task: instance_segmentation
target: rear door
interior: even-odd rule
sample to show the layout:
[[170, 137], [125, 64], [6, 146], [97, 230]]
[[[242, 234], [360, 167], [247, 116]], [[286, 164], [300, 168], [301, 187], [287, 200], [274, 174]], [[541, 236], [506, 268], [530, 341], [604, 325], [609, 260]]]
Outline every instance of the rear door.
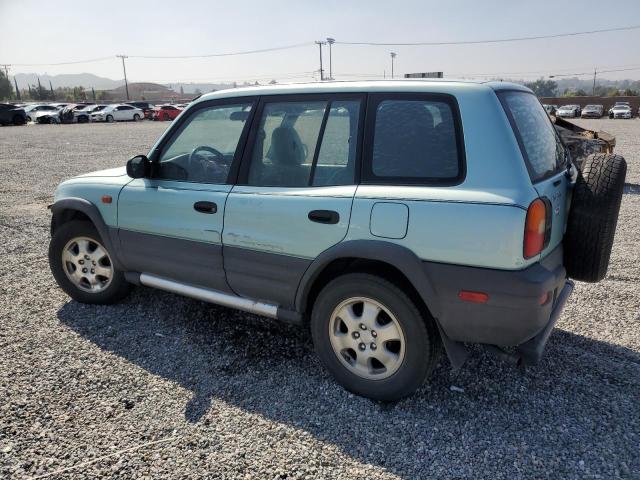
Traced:
[[222, 101], [204, 102], [195, 106], [178, 124], [174, 125], [151, 156], [152, 164], [152, 178], [134, 179], [122, 189], [118, 203], [118, 221], [120, 242], [125, 265], [132, 271], [149, 273], [185, 283], [225, 291], [229, 291], [222, 264], [222, 249], [221, 238], [226, 201], [231, 189], [246, 137], [255, 99], [246, 97]]
[[360, 133], [364, 108], [363, 95], [309, 95], [265, 97], [260, 103], [244, 157], [238, 184], [231, 191], [227, 202], [223, 235], [224, 263], [228, 283], [238, 295], [291, 307], [302, 274], [317, 255], [341, 241], [347, 232], [358, 173]]
[[568, 186], [569, 180], [566, 174], [567, 160], [564, 147], [554, 127], [539, 101], [533, 94], [520, 91], [506, 91], [498, 93], [512, 126], [517, 139], [534, 187], [541, 198], [548, 200], [551, 210], [552, 229], [547, 247], [542, 251], [542, 257], [550, 252], [561, 243], [565, 232], [568, 210]]

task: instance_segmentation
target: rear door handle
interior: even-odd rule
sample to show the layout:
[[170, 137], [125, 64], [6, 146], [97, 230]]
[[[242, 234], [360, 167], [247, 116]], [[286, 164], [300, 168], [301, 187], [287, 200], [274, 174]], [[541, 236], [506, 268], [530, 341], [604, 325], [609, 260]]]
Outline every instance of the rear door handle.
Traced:
[[209, 214], [213, 214], [217, 213], [217, 207], [216, 203], [207, 201], [197, 201], [193, 206], [196, 211], [203, 213]]
[[309, 220], [319, 223], [328, 224], [337, 224], [340, 219], [338, 212], [329, 210], [312, 210], [308, 215]]

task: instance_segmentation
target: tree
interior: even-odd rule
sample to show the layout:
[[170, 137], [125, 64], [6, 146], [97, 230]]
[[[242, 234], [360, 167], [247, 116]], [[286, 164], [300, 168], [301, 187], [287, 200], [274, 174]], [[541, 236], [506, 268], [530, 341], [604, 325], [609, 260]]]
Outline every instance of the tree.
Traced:
[[526, 83], [525, 86], [529, 88], [539, 97], [552, 97], [556, 95], [557, 85], [556, 81], [550, 80], [545, 80], [541, 78], [533, 82]]
[[8, 78], [4, 71], [0, 70], [0, 99], [10, 99], [13, 95], [13, 89], [11, 83]]
[[639, 94], [637, 90], [634, 90], [630, 88], [628, 88], [624, 90], [623, 95], [626, 96], [638, 96]]
[[574, 96], [588, 96], [588, 95], [584, 89], [579, 89], [575, 91]]

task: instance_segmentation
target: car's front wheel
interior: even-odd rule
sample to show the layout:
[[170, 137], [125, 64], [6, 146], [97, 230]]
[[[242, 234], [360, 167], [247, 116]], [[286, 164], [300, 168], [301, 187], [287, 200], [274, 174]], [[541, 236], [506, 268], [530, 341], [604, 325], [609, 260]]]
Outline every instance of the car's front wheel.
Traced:
[[138, 122], [140, 119], [140, 115], [136, 113], [135, 115], [134, 113], [133, 120], [134, 122]]
[[312, 313], [311, 330], [317, 353], [334, 378], [347, 389], [359, 395], [382, 401], [394, 401], [411, 394], [424, 382], [436, 365], [440, 352], [440, 339], [434, 321], [430, 318], [424, 318], [414, 301], [394, 284], [378, 276], [361, 273], [354, 273], [339, 277], [325, 286], [316, 299]]
[[107, 115], [106, 120], [108, 123], [112, 123], [114, 121], [114, 117], [111, 115]]
[[83, 303], [106, 304], [113, 303], [123, 298], [129, 293], [131, 286], [124, 278], [124, 273], [115, 267], [110, 253], [105, 246], [98, 232], [92, 223], [85, 221], [71, 221], [60, 226], [53, 235], [49, 247], [49, 262], [52, 273], [58, 284], [66, 293], [74, 299]]

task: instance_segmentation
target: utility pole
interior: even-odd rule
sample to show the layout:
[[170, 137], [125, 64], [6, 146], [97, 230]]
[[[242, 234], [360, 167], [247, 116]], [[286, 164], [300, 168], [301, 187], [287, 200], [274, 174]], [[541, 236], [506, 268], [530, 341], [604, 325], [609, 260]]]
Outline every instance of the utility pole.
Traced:
[[324, 79], [323, 61], [322, 58], [322, 45], [326, 43], [326, 42], [321, 41], [317, 41], [314, 43], [318, 44], [319, 48], [320, 69], [320, 80], [323, 81]]
[[334, 79], [332, 73], [332, 46], [335, 42], [335, 39], [333, 38], [328, 37], [326, 40], [329, 46], [329, 80], [333, 80]]
[[11, 65], [5, 64], [3, 65], [5, 72], [5, 74], [8, 80], [8, 67]]
[[122, 63], [124, 75], [126, 94], [127, 100], [130, 100], [129, 94], [127, 77], [126, 73], [125, 58], [129, 58], [125, 55], [118, 55], [116, 56], [122, 59]]
[[394, 76], [394, 59], [396, 58], [397, 54], [394, 52], [390, 52], [391, 60], [391, 77], [393, 80]]
[[596, 78], [597, 72], [597, 66], [594, 70], [593, 83], [592, 96], [595, 96]]

